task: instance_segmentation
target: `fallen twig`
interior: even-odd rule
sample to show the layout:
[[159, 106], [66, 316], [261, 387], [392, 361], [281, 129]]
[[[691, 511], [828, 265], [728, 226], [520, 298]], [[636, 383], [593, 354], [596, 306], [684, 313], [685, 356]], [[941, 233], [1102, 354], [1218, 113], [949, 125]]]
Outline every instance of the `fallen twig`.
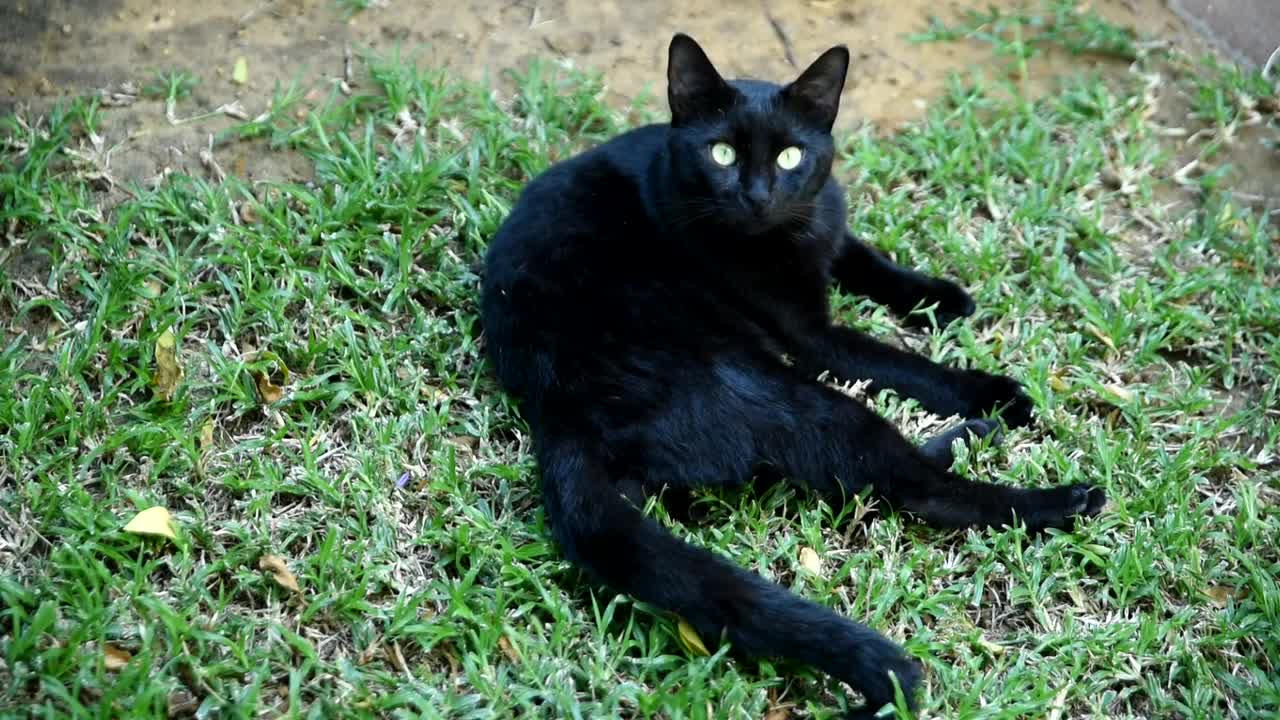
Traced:
[[787, 33], [779, 21], [764, 7], [765, 15], [775, 34], [783, 46], [785, 58], [789, 65], [794, 68], [798, 67], [794, 55], [792, 44]]

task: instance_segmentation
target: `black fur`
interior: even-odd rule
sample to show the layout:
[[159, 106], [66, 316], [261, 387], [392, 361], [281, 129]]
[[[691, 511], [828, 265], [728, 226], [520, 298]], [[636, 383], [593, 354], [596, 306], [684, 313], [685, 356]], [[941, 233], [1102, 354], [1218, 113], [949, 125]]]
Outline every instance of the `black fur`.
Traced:
[[[885, 503], [941, 527], [998, 526], [1019, 521], [1032, 530], [1070, 527], [1075, 517], [1096, 514], [1105, 499], [1101, 490], [1085, 486], [1025, 489], [974, 482], [949, 473], [953, 440], [994, 433], [996, 422], [973, 419], [918, 449], [870, 409], [816, 380], [824, 370], [841, 379], [871, 379], [873, 390], [889, 388], [918, 399], [931, 412], [977, 419], [997, 410], [1011, 427], [1031, 422], [1033, 405], [1015, 380], [982, 372], [945, 367], [831, 323], [827, 301], [830, 284], [867, 295], [901, 314], [935, 302], [939, 318], [968, 316], [975, 306], [957, 285], [897, 266], [847, 233], [845, 195], [830, 176], [834, 150], [831, 132], [850, 56], [843, 47], [832, 48], [786, 88], [758, 81], [724, 81], [692, 38], [677, 34], [670, 45], [669, 96], [673, 122], [639, 128], [554, 166], [530, 183], [492, 242], [486, 260], [482, 311], [489, 355], [503, 387], [518, 398], [533, 433], [547, 511], [556, 538], [569, 558], [612, 587], [681, 615], [710, 643], [724, 636], [744, 655], [789, 657], [814, 665], [862, 692], [871, 711], [893, 700], [892, 672], [910, 699], [922, 676], [916, 662], [885, 637], [669, 534], [623, 496], [668, 486], [739, 485], [764, 468], [840, 503], [868, 486]], [[738, 157], [729, 168], [717, 165], [709, 148], [718, 141], [732, 144]], [[804, 149], [799, 166], [783, 171], [774, 160], [787, 145]]]

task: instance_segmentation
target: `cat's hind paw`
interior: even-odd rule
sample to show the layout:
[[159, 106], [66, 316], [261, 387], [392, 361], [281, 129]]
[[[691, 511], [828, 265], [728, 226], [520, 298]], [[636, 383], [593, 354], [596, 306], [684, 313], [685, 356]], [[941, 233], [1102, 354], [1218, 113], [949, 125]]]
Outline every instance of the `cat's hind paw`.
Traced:
[[949, 468], [954, 460], [954, 442], [958, 439], [970, 444], [982, 438], [988, 438], [991, 445], [996, 445], [1003, 441], [1003, 432], [998, 420], [974, 417], [944, 431], [926, 442], [920, 448], [920, 452], [942, 468]]
[[1077, 484], [1068, 486], [1032, 491], [1035, 497], [1022, 517], [1029, 531], [1036, 532], [1051, 528], [1069, 530], [1073, 529], [1077, 520], [1096, 516], [1106, 504], [1106, 495], [1104, 489], [1084, 484]]
[[1031, 424], [1034, 404], [1019, 382], [1010, 377], [973, 370], [970, 375], [972, 401], [966, 417], [979, 417], [994, 411], [1011, 428], [1023, 427]]

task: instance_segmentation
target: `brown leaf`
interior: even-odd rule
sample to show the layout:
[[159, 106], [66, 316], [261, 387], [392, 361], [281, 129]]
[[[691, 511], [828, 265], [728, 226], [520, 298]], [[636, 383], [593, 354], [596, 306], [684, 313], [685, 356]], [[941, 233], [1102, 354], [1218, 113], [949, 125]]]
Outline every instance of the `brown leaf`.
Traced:
[[173, 717], [194, 715], [199, 707], [199, 701], [191, 692], [185, 689], [179, 689], [174, 691], [169, 695], [168, 702], [168, 716]]
[[521, 660], [520, 655], [505, 635], [499, 636], [498, 644], [501, 651], [512, 664], [519, 664]]
[[1216, 585], [1211, 585], [1203, 591], [1206, 596], [1215, 605], [1219, 607], [1225, 607], [1230, 599], [1237, 599], [1243, 594], [1232, 588]]
[[296, 579], [283, 559], [274, 555], [263, 555], [258, 562], [259, 569], [270, 572], [276, 583], [289, 590], [300, 593], [301, 589]]
[[281, 400], [284, 395], [284, 388], [273, 384], [265, 373], [259, 372], [254, 373], [256, 386], [258, 390], [261, 400], [266, 404], [273, 404]]
[[393, 641], [390, 645], [385, 647], [384, 652], [387, 658], [388, 662], [400, 672], [408, 672], [409, 670], [402, 651], [397, 641]]
[[781, 705], [770, 708], [765, 715], [763, 720], [788, 720], [791, 716], [790, 709], [791, 705]]
[[118, 671], [125, 668], [132, 658], [131, 653], [110, 643], [104, 643], [103, 648], [104, 667], [109, 671]]
[[367, 664], [377, 655], [378, 651], [384, 649], [379, 641], [375, 640], [368, 645], [361, 653], [358, 657], [357, 664], [362, 666]]
[[171, 329], [166, 329], [155, 342], [155, 354], [156, 370], [152, 381], [157, 395], [166, 401], [171, 400], [183, 376], [184, 372], [177, 360], [177, 346], [176, 339]]

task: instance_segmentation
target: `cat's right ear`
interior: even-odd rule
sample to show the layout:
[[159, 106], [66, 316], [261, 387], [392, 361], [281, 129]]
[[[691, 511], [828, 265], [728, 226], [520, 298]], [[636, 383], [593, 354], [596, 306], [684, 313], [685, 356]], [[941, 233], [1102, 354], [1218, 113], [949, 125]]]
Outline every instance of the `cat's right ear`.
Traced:
[[701, 117], [715, 116], [727, 109], [732, 100], [732, 90], [715, 68], [702, 48], [688, 35], [678, 32], [672, 39], [669, 49], [668, 76], [668, 98], [672, 116], [672, 126], [678, 126]]

